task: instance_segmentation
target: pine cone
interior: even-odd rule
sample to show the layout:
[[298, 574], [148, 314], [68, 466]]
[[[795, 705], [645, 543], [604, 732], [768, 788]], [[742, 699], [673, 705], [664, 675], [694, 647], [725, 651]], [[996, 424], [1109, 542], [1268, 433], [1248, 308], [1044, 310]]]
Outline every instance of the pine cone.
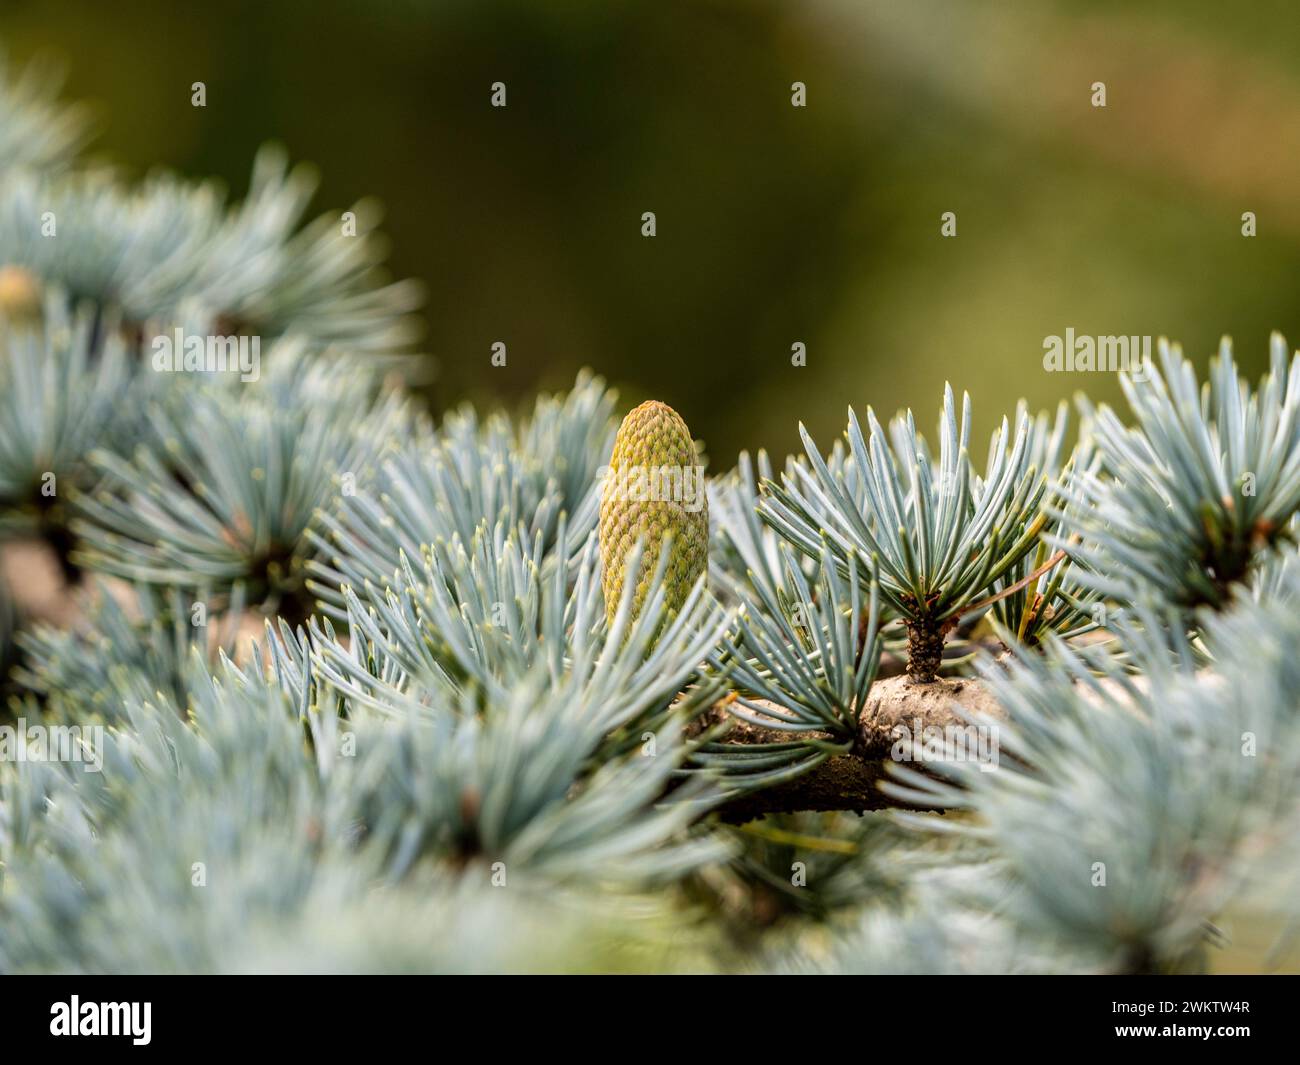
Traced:
[[[649, 401], [632, 410], [624, 419], [617, 434], [602, 494], [599, 533], [602, 562], [602, 581], [607, 617], [612, 625], [626, 579], [630, 576], [636, 580], [632, 615], [638, 614], [647, 594], [664, 540], [671, 533], [672, 543], [664, 579], [667, 610], [679, 611], [707, 564], [708, 542], [708, 514], [703, 467], [699, 465], [690, 431], [681, 417], [663, 402]], [[642, 556], [638, 574], [625, 574], [627, 555], [635, 546], [642, 537]]]

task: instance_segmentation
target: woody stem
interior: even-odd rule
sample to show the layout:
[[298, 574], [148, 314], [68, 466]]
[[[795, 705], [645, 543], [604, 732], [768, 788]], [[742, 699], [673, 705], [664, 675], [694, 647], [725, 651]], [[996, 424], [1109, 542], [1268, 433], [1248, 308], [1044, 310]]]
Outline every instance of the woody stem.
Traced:
[[907, 671], [913, 682], [928, 683], [935, 679], [943, 657], [945, 626], [929, 617], [920, 617], [906, 621], [908, 637], [908, 660]]

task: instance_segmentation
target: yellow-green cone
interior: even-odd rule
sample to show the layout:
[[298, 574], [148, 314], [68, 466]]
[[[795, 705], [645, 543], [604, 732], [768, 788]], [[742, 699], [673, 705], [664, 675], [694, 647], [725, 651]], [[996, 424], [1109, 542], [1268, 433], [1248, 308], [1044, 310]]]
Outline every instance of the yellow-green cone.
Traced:
[[[664, 581], [667, 609], [678, 611], [708, 564], [708, 514], [703, 473], [688, 426], [673, 409], [658, 401], [649, 401], [632, 410], [624, 419], [617, 434], [602, 495], [599, 532], [602, 566], [602, 583], [608, 620], [612, 623], [626, 579], [636, 580], [632, 614], [637, 615], [646, 597], [665, 537], [673, 535]], [[627, 557], [638, 541], [642, 537], [643, 553], [638, 574], [626, 574]]]

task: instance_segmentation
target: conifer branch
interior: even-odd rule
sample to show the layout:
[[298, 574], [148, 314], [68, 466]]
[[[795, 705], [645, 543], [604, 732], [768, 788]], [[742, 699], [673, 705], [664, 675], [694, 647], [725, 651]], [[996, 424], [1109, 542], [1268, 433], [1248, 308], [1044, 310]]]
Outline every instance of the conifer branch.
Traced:
[[[736, 795], [717, 808], [721, 821], [738, 824], [775, 813], [838, 811], [857, 813], [898, 808], [939, 811], [945, 807], [924, 801], [906, 801], [880, 788], [889, 778], [889, 765], [896, 761], [895, 754], [912, 754], [909, 741], [969, 727], [972, 716], [992, 723], [1002, 720], [1004, 712], [980, 679], [941, 680], [918, 685], [905, 675], [878, 681], [873, 687], [852, 746], [786, 782]], [[790, 733], [765, 727], [754, 720], [730, 719], [726, 702], [714, 705], [701, 724], [729, 726], [724, 743], [742, 748], [781, 743]]]

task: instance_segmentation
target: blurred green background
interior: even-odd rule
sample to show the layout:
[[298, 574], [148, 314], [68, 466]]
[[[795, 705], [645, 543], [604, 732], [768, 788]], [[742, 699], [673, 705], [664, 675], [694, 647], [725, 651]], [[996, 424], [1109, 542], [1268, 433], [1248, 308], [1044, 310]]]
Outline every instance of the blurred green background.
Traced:
[[[324, 174], [317, 208], [342, 208], [371, 193], [385, 203], [393, 274], [421, 278], [428, 288], [426, 349], [436, 360], [435, 407], [468, 398], [513, 403], [540, 387], [563, 387], [586, 364], [618, 383], [628, 404], [653, 395], [679, 408], [721, 469], [743, 448], [795, 449], [800, 418], [827, 445], [844, 424], [845, 406], [915, 407], [924, 426], [933, 424], [944, 379], [972, 392], [982, 437], [1021, 395], [1042, 407], [1082, 389], [1103, 400], [1119, 395], [1113, 374], [1045, 374], [1042, 341], [1048, 334], [1169, 334], [1204, 361], [1227, 332], [1251, 371], [1262, 370], [1271, 328], [1300, 341], [1294, 283], [1300, 252], [1300, 12], [1293, 2], [1073, 2], [661, 0], [446, 2], [431, 0], [127, 0], [0, 0], [0, 41], [16, 60], [50, 53], [68, 65], [67, 96], [93, 101], [100, 119], [95, 150], [139, 173], [161, 164], [194, 176], [217, 175], [240, 194], [259, 143], [277, 139]], [[489, 107], [492, 82], [508, 84], [508, 108]], [[490, 344], [508, 344], [508, 367], [490, 367]], [[942, 212], [957, 213], [957, 238], [940, 237]], [[208, 107], [191, 107], [190, 84], [207, 83]], [[1242, 211], [1258, 214], [1258, 237], [1241, 236]], [[641, 212], [657, 213], [658, 236], [641, 237]], [[807, 83], [807, 107], [791, 107], [791, 82]], [[1107, 108], [1089, 104], [1094, 81], [1106, 82]], [[807, 367], [791, 366], [792, 343], [807, 344]]]

